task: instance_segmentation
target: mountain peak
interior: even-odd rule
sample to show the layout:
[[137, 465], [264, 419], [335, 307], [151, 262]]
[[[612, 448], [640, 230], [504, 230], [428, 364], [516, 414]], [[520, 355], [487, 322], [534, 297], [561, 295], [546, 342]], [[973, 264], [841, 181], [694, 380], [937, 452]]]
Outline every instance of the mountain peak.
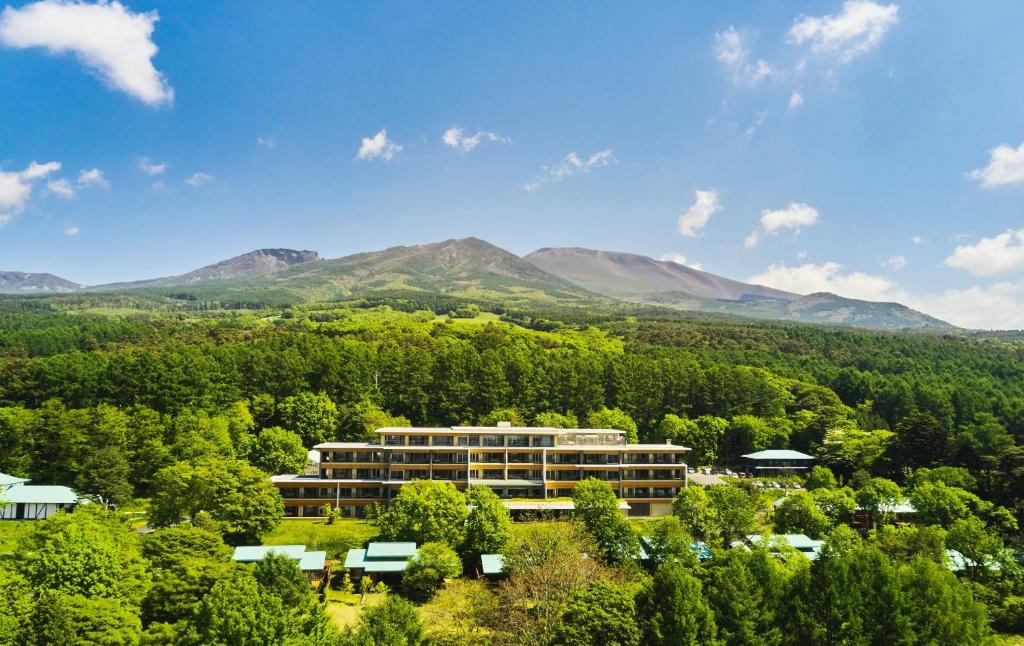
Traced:
[[35, 273], [12, 271], [0, 271], [0, 293], [9, 294], [58, 293], [70, 292], [79, 289], [81, 285], [49, 273]]

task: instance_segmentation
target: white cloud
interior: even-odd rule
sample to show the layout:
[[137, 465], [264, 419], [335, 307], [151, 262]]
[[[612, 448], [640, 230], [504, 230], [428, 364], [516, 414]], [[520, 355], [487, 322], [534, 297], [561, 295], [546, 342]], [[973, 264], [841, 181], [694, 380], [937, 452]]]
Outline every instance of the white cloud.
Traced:
[[137, 98], [150, 106], [173, 102], [173, 91], [151, 61], [158, 50], [152, 39], [155, 24], [159, 19], [157, 12], [133, 13], [117, 1], [92, 4], [67, 0], [42, 0], [25, 5], [19, 9], [6, 7], [0, 15], [0, 43], [18, 49], [41, 47], [53, 54], [72, 53], [84, 65], [96, 73], [110, 86]]
[[65, 200], [74, 200], [76, 197], [76, 192], [75, 187], [67, 180], [62, 178], [60, 179], [52, 180], [47, 183], [47, 189], [59, 198]]
[[798, 231], [803, 227], [813, 226], [817, 223], [819, 214], [816, 209], [806, 204], [791, 202], [787, 207], [777, 210], [763, 210], [760, 219], [760, 227], [752, 232], [745, 240], [745, 246], [750, 249], [759, 242], [762, 233], [774, 234], [783, 229], [793, 229]]
[[738, 85], [746, 85], [753, 86], [768, 78], [778, 76], [779, 72], [770, 64], [763, 59], [759, 59], [752, 63], [748, 61], [750, 53], [745, 41], [746, 37], [731, 24], [726, 31], [715, 33], [715, 53], [716, 59], [728, 66], [731, 70], [734, 83]]
[[918, 235], [911, 236], [912, 243], [916, 245], [922, 245], [927, 243], [926, 239]]
[[4, 225], [13, 218], [13, 214], [22, 211], [27, 203], [32, 193], [34, 180], [41, 179], [60, 169], [62, 164], [55, 161], [42, 164], [33, 161], [23, 171], [0, 171], [0, 216]]
[[97, 186], [105, 188], [109, 188], [110, 184], [106, 178], [102, 170], [96, 168], [85, 170], [80, 171], [77, 182], [80, 187]]
[[6, 214], [0, 214], [0, 227], [2, 227], [9, 223], [13, 218], [13, 216]]
[[597, 168], [605, 167], [616, 162], [612, 149], [604, 149], [590, 155], [585, 159], [581, 157], [575, 152], [569, 153], [562, 161], [555, 165], [542, 167], [543, 174], [539, 176], [534, 180], [525, 184], [523, 188], [528, 192], [535, 191], [545, 184], [551, 182], [557, 183], [575, 175], [586, 174]]
[[212, 175], [203, 172], [197, 172], [184, 180], [186, 184], [194, 188], [198, 188], [211, 182], [215, 179]]
[[670, 252], [662, 255], [660, 258], [661, 261], [671, 262], [698, 270], [702, 270], [702, 266], [701, 263], [697, 263], [689, 262], [685, 256], [678, 252]]
[[712, 215], [722, 209], [717, 192], [713, 190], [695, 190], [695, 202], [684, 212], [678, 216], [677, 228], [679, 233], [685, 236], [695, 237], [699, 236], [702, 229], [706, 226]]
[[951, 255], [944, 260], [947, 266], [964, 269], [976, 276], [986, 277], [1016, 272], [1024, 272], [1024, 229], [1008, 230], [991, 238], [982, 238], [976, 244], [957, 246]]
[[404, 148], [400, 145], [395, 143], [387, 138], [386, 129], [381, 129], [377, 134], [370, 138], [362, 138], [361, 144], [356, 156], [356, 160], [371, 160], [379, 158], [385, 161], [390, 161], [399, 152]]
[[997, 146], [989, 151], [990, 157], [988, 165], [984, 168], [969, 171], [966, 175], [971, 178], [980, 180], [984, 188], [992, 188], [1024, 182], [1024, 143], [1015, 148], [1005, 144]]
[[761, 111], [757, 113], [755, 122], [751, 126], [746, 129], [745, 134], [748, 137], [752, 137], [759, 128], [764, 122], [767, 116], [767, 111]]
[[256, 140], [257, 146], [264, 149], [271, 150], [275, 148], [277, 144], [276, 138], [272, 136], [262, 137], [264, 136], [257, 136]]
[[908, 264], [904, 255], [895, 255], [882, 263], [882, 266], [896, 270], [903, 269]]
[[793, 91], [790, 97], [788, 103], [788, 107], [790, 111], [794, 110], [798, 108], [804, 104], [804, 98], [802, 94], [798, 91]]
[[79, 227], [75, 226], [66, 227], [64, 231], [66, 235], [73, 237], [79, 235], [80, 231]]
[[905, 299], [907, 294], [899, 289], [895, 282], [883, 276], [857, 272], [845, 272], [841, 264], [834, 262], [826, 262], [819, 265], [812, 263], [790, 267], [783, 263], [773, 264], [765, 271], [747, 278], [746, 282], [764, 285], [787, 291], [803, 294], [819, 292], [830, 292], [849, 298], [878, 301], [891, 301]]
[[940, 293], [917, 298], [912, 298], [907, 301], [908, 305], [959, 326], [982, 329], [1024, 329], [1024, 281], [1016, 282], [1000, 282], [987, 286], [972, 286], [965, 289], [950, 289]]
[[151, 176], [161, 175], [165, 173], [169, 165], [165, 162], [158, 163], [152, 162], [149, 157], [142, 157], [138, 159], [138, 166], [142, 171]]
[[837, 15], [826, 15], [822, 17], [802, 16], [796, 20], [788, 33], [789, 42], [796, 45], [809, 44], [811, 53], [835, 59], [841, 64], [845, 64], [877, 47], [890, 28], [898, 22], [899, 7], [895, 4], [882, 5], [869, 0], [847, 0], [843, 5], [841, 13]]
[[463, 128], [457, 127], [452, 127], [445, 131], [442, 136], [442, 142], [447, 145], [453, 148], [468, 152], [474, 149], [483, 141], [487, 141], [505, 144], [510, 144], [511, 140], [491, 132], [481, 130], [469, 137], [464, 136], [464, 132]]

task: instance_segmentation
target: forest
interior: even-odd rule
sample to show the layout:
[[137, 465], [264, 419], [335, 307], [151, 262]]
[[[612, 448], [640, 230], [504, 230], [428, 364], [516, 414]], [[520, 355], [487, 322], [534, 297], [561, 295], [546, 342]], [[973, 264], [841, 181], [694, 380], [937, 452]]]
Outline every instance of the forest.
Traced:
[[[1024, 343], [1012, 337], [892, 332], [699, 316], [665, 316], [646, 310], [584, 314], [572, 309], [521, 310], [461, 303], [381, 300], [260, 309], [95, 307], [12, 299], [0, 305], [0, 471], [42, 484], [67, 484], [95, 502], [40, 523], [0, 556], [0, 643], [295, 644], [487, 643], [602, 644], [977, 643], [1024, 632], [1024, 577], [1020, 565], [1020, 524], [1024, 518]], [[510, 529], [497, 509], [484, 518], [462, 518], [455, 536], [405, 528], [384, 510], [374, 522], [380, 535], [437, 545], [418, 575], [347, 629], [336, 628], [287, 562], [266, 561], [253, 570], [229, 563], [229, 546], [259, 541], [282, 523], [280, 498], [266, 476], [304, 468], [307, 449], [321, 441], [367, 439], [378, 426], [488, 424], [499, 421], [571, 427], [589, 425], [621, 429], [634, 441], [672, 441], [692, 448], [691, 466], [735, 466], [742, 454], [768, 448], [793, 448], [816, 456], [819, 464], [791, 495], [742, 483], [684, 490], [667, 519], [630, 522], [607, 513], [605, 492], [583, 490], [575, 523], [529, 523]], [[746, 550], [727, 548], [746, 534], [803, 533], [826, 544], [814, 562], [774, 543]], [[470, 545], [479, 540], [507, 555], [508, 579], [495, 589], [461, 576], [481, 550]], [[119, 511], [143, 503], [152, 534], [139, 536]], [[424, 610], [441, 598], [461, 612], [423, 624]], [[429, 516], [440, 495], [410, 501], [409, 513]], [[904, 524], [887, 510], [907, 500], [918, 512]], [[643, 562], [635, 548], [641, 534], [659, 548]], [[715, 557], [698, 561], [690, 545], [705, 543]], [[408, 628], [407, 633], [375, 634], [379, 623]], [[954, 574], [947, 549], [963, 557]], [[581, 570], [579, 555], [596, 555]]]

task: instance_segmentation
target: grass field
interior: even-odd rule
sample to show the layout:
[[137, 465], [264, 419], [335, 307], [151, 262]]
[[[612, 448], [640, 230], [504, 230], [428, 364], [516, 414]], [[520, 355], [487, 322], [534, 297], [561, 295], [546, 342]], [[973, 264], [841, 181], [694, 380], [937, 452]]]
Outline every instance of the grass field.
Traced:
[[0, 555], [7, 554], [13, 552], [15, 543], [20, 535], [30, 530], [34, 521], [0, 521]]
[[337, 590], [328, 589], [326, 611], [335, 624], [341, 627], [353, 625], [357, 620], [363, 608], [367, 606], [371, 606], [381, 602], [386, 598], [386, 594], [367, 594], [360, 604], [360, 595], [347, 593]]
[[330, 559], [343, 559], [348, 549], [361, 546], [378, 535], [378, 529], [364, 520], [348, 519], [340, 519], [330, 526], [324, 519], [284, 519], [277, 528], [263, 539], [264, 545], [304, 544], [308, 550], [326, 550]]

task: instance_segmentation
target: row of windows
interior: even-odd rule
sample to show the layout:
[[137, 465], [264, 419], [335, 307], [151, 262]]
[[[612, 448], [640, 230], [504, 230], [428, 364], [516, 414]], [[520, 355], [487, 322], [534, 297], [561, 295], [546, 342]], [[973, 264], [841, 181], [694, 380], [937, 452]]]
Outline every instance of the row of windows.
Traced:
[[[380, 500], [384, 494], [391, 497], [397, 495], [398, 489], [385, 489], [383, 495], [381, 487], [361, 487], [357, 488], [343, 488], [339, 491], [331, 490], [319, 490], [308, 488], [303, 490], [287, 489], [281, 489], [282, 496], [288, 500], [318, 499], [316, 500], [351, 499]], [[679, 493], [679, 487], [627, 487], [622, 492], [623, 498], [659, 498], [672, 499]], [[543, 490], [538, 487], [494, 487], [495, 491], [502, 497], [539, 497], [543, 496]], [[319, 515], [320, 505], [312, 505], [306, 507], [318, 510], [317, 514], [308, 514], [304, 510], [303, 515]]]
[[[540, 452], [482, 453], [469, 454], [462, 452], [442, 453], [412, 452], [408, 453], [392, 452], [389, 459], [381, 452], [339, 451], [328, 452], [323, 453], [322, 461], [326, 463], [382, 463], [389, 462], [395, 464], [462, 464], [468, 461], [486, 463], [502, 463], [506, 461], [513, 463], [521, 463], [540, 462], [544, 459]], [[686, 454], [660, 453], [637, 453], [611, 454], [580, 452], [552, 452], [547, 455], [547, 462], [551, 464], [573, 464], [594, 465], [627, 463], [632, 464], [679, 464], [685, 462]]]
[[550, 436], [507, 435], [461, 435], [457, 436], [427, 435], [384, 435], [383, 446], [451, 446], [474, 447], [478, 446], [489, 447], [550, 447], [554, 445], [554, 438]]

